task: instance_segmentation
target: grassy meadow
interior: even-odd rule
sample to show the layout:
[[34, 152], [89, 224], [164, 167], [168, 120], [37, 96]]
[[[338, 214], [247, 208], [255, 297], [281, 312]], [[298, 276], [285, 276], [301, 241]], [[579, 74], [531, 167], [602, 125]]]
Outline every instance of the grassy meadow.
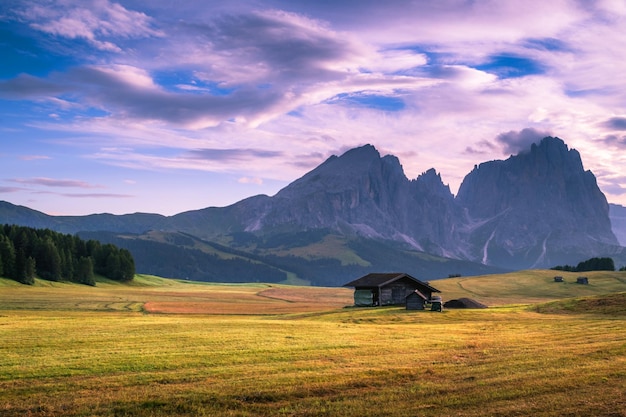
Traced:
[[255, 284], [206, 284], [139, 276], [130, 285], [100, 280], [95, 288], [73, 284], [38, 281], [31, 287], [0, 278], [0, 416], [484, 416], [626, 416], [626, 272], [588, 272], [589, 285], [574, 284], [579, 274], [560, 273], [566, 282], [554, 283], [554, 271], [525, 271], [512, 274], [431, 281], [445, 299], [470, 297], [490, 307], [478, 310], [408, 311], [401, 307], [353, 308], [351, 289]]

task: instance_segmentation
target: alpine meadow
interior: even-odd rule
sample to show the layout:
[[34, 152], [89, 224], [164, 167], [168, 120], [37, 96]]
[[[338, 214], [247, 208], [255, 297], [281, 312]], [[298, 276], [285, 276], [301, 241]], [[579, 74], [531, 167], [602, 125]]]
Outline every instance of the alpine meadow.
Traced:
[[576, 284], [577, 273], [560, 272], [564, 282], [554, 282], [554, 271], [534, 270], [507, 274], [437, 280], [436, 285], [446, 299], [470, 297], [490, 307], [481, 309], [446, 309], [442, 312], [410, 311], [402, 307], [352, 308], [352, 291], [344, 288], [304, 287], [269, 284], [209, 284], [139, 275], [126, 284], [97, 276], [96, 287], [38, 280], [31, 287], [0, 278], [0, 415], [5, 416], [289, 416], [576, 416], [581, 415], [626, 416], [626, 272], [599, 271], [587, 273], [588, 285]]

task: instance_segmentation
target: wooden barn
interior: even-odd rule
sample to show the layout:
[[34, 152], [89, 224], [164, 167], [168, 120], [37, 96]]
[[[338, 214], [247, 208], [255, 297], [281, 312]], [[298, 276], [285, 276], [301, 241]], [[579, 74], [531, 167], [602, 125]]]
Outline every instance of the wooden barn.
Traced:
[[440, 291], [426, 283], [419, 280], [405, 273], [371, 273], [346, 284], [344, 286], [354, 288], [354, 306], [361, 306], [405, 305], [407, 296], [417, 291], [424, 297], [430, 299], [433, 293]]

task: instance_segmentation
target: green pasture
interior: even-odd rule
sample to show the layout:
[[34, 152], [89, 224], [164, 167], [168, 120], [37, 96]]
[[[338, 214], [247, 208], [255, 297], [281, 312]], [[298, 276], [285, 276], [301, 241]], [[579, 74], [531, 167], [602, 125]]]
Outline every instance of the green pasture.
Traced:
[[[467, 297], [475, 299], [489, 306], [508, 304], [525, 304], [543, 302], [558, 299], [598, 295], [626, 291], [626, 272], [602, 271], [596, 271], [579, 273], [549, 270], [528, 270], [499, 275], [488, 275], [477, 277], [463, 277], [431, 281], [433, 286], [442, 291], [444, 299]], [[577, 277], [588, 277], [589, 285], [577, 284]], [[559, 276], [563, 277], [563, 282], [555, 282], [554, 276]]]
[[350, 289], [302, 287], [259, 284], [203, 284], [139, 275], [131, 285], [100, 280], [95, 287], [40, 281], [29, 287], [0, 278], [0, 416], [471, 416], [626, 416], [626, 272], [588, 273], [589, 285], [575, 284], [577, 274], [563, 274], [565, 283], [553, 283], [554, 271], [526, 271], [513, 274], [431, 281], [445, 299], [471, 297], [491, 307], [478, 310], [408, 311], [400, 307], [376, 308], [351, 308], [352, 296]]

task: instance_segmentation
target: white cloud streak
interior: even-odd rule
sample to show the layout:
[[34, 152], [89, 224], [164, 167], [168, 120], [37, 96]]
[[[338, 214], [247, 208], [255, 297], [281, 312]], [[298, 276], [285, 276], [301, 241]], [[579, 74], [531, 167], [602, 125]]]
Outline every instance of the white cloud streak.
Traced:
[[42, 3], [28, 2], [20, 13], [21, 17], [31, 22], [30, 26], [40, 31], [57, 36], [72, 39], [84, 39], [98, 50], [110, 52], [122, 52], [121, 48], [113, 42], [107, 39], [148, 37], [155, 36], [159, 37], [164, 34], [158, 30], [152, 28], [152, 19], [143, 13], [129, 10], [118, 3], [110, 2], [106, 0], [95, 0], [90, 2], [78, 1], [69, 1]]

